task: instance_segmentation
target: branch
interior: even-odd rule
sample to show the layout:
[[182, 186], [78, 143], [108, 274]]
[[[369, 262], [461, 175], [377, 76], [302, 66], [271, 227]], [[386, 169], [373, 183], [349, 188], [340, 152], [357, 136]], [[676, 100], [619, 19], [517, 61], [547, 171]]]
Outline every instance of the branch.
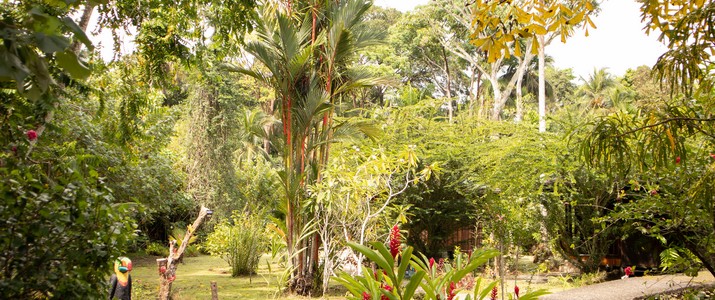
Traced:
[[[710, 122], [715, 122], [715, 118], [711, 118], [703, 119], [699, 118], [679, 117], [671, 118], [649, 125], [644, 126], [627, 131], [620, 134], [615, 137], [623, 137], [626, 135], [632, 134], [643, 130], [660, 126], [671, 122], [680, 121], [687, 121]], [[710, 137], [715, 139], [715, 135], [710, 134], [699, 128], [698, 128], [702, 133]]]

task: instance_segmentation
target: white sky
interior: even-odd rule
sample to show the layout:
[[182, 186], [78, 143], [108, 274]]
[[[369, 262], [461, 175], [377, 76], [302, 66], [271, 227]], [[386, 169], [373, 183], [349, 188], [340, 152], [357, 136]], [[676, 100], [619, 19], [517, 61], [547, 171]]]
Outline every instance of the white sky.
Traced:
[[[660, 55], [667, 50], [665, 46], [657, 41], [657, 35], [647, 36], [640, 21], [639, 3], [634, 0], [606, 0], [601, 5], [601, 13], [593, 19], [597, 29], [589, 29], [589, 37], [584, 37], [584, 30], [579, 30], [563, 44], [558, 39], [546, 48], [546, 53], [554, 58], [554, 64], [560, 68], [572, 68], [576, 77], [582, 76], [587, 79], [594, 69], [605, 67], [614, 75], [623, 75], [627, 69], [645, 65], [652, 66]], [[375, 0], [376, 5], [396, 8], [402, 11], [408, 11], [418, 5], [427, 4], [429, 0]]]
[[[583, 29], [576, 31], [575, 35], [569, 38], [564, 45], [557, 39], [546, 48], [546, 53], [554, 58], [554, 64], [560, 68], [572, 68], [577, 78], [582, 75], [585, 79], [596, 68], [606, 67], [614, 75], [623, 75], [628, 68], [635, 68], [641, 65], [652, 66], [660, 55], [667, 49], [663, 44], [657, 41], [657, 35], [646, 35], [640, 22], [639, 4], [634, 0], [605, 0], [601, 5], [602, 12], [593, 20], [598, 29], [589, 29], [589, 37], [585, 37]], [[396, 8], [404, 12], [412, 9], [418, 5], [427, 4], [429, 0], [375, 0], [376, 5]], [[94, 37], [95, 43], [100, 40], [103, 45], [103, 57], [108, 61], [112, 56], [112, 46], [108, 31], [104, 31], [102, 37]], [[132, 37], [124, 39], [123, 52], [133, 51]]]

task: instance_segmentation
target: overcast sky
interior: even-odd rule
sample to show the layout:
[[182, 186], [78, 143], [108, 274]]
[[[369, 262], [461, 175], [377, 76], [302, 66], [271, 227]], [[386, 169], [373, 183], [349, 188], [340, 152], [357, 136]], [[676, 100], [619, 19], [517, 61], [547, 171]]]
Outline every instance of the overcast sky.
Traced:
[[[594, 68], [606, 67], [613, 75], [623, 75], [628, 68], [633, 68], [643, 65], [652, 66], [667, 47], [657, 41], [657, 35], [647, 36], [640, 21], [639, 4], [633, 0], [605, 0], [601, 6], [602, 12], [593, 20], [598, 29], [589, 29], [589, 36], [585, 38], [583, 30], [577, 30], [575, 35], [568, 39], [566, 44], [562, 44], [558, 39], [546, 48], [546, 54], [553, 56], [555, 65], [560, 68], [572, 68], [577, 77], [582, 76], [586, 78], [591, 74]], [[419, 5], [426, 4], [429, 0], [375, 0], [376, 5], [396, 8], [402, 11], [408, 11]]]

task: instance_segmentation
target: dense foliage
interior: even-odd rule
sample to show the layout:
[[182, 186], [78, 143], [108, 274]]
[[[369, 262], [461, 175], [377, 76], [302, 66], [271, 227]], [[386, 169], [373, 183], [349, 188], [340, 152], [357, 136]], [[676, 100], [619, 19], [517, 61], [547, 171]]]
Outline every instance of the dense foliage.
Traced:
[[[406, 13], [372, 6], [371, 1], [146, 1], [120, 0], [112, 1], [14, 1], [0, 9], [0, 210], [4, 230], [0, 235], [0, 290], [9, 298], [100, 298], [112, 258], [147, 247], [160, 253], [173, 229], [184, 229], [199, 205], [211, 207], [216, 215], [200, 235], [212, 253], [226, 256], [234, 275], [253, 273], [271, 235], [270, 250], [288, 264], [288, 287], [293, 292], [316, 295], [325, 290], [344, 256], [391, 262], [376, 243], [377, 253], [365, 247], [367, 241], [387, 240], [389, 228], [398, 223], [406, 235], [404, 255], [440, 256], [454, 252], [456, 231], [470, 231], [469, 246], [492, 246], [502, 280], [506, 272], [503, 256], [538, 249], [541, 259], [553, 253], [584, 271], [596, 271], [602, 258], [625, 243], [647, 237], [665, 251], [659, 256], [664, 267], [692, 272], [703, 266], [715, 274], [715, 156], [713, 78], [710, 66], [714, 35], [710, 17], [715, 10], [712, 1], [641, 1], [642, 17], [669, 47], [653, 70], [642, 65], [619, 77], [599, 68], [576, 84], [572, 70], [552, 67], [542, 48], [555, 39], [565, 40], [583, 26], [590, 29], [598, 7], [593, 1], [476, 1], [438, 0]], [[134, 53], [116, 54], [112, 62], [101, 61], [87, 34], [92, 12], [98, 13], [98, 30], [112, 31], [118, 43], [125, 33], [136, 34]], [[429, 273], [427, 260], [406, 258], [398, 267], [412, 266], [426, 274], [423, 288], [446, 298], [451, 294], [443, 278]], [[387, 293], [370, 275], [354, 282], [342, 275], [344, 283], [363, 286], [352, 295], [405, 296], [401, 287]], [[256, 216], [230, 214], [237, 209], [267, 212]], [[402, 274], [391, 272], [389, 280], [400, 282]], [[381, 266], [388, 274], [396, 264]]]

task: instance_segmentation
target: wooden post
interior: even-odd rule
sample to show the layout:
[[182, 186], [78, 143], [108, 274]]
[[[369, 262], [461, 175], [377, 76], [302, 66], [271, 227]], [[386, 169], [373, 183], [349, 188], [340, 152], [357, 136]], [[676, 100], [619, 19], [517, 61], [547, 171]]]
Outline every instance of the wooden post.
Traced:
[[218, 295], [217, 284], [214, 280], [213, 282], [212, 280], [211, 285], [212, 300], [218, 300]]
[[181, 244], [178, 249], [174, 247], [177, 245], [175, 240], [170, 241], [170, 247], [169, 256], [165, 259], [158, 259], [157, 262], [161, 271], [161, 267], [165, 262], [165, 270], [162, 274], [160, 270], [160, 281], [159, 300], [170, 300], [171, 287], [172, 283], [175, 279], [177, 266], [176, 262], [182, 258], [185, 250], [189, 243], [189, 239], [202, 223], [206, 217], [211, 215], [212, 211], [203, 206], [202, 206], [198, 216], [192, 225], [188, 227]]

